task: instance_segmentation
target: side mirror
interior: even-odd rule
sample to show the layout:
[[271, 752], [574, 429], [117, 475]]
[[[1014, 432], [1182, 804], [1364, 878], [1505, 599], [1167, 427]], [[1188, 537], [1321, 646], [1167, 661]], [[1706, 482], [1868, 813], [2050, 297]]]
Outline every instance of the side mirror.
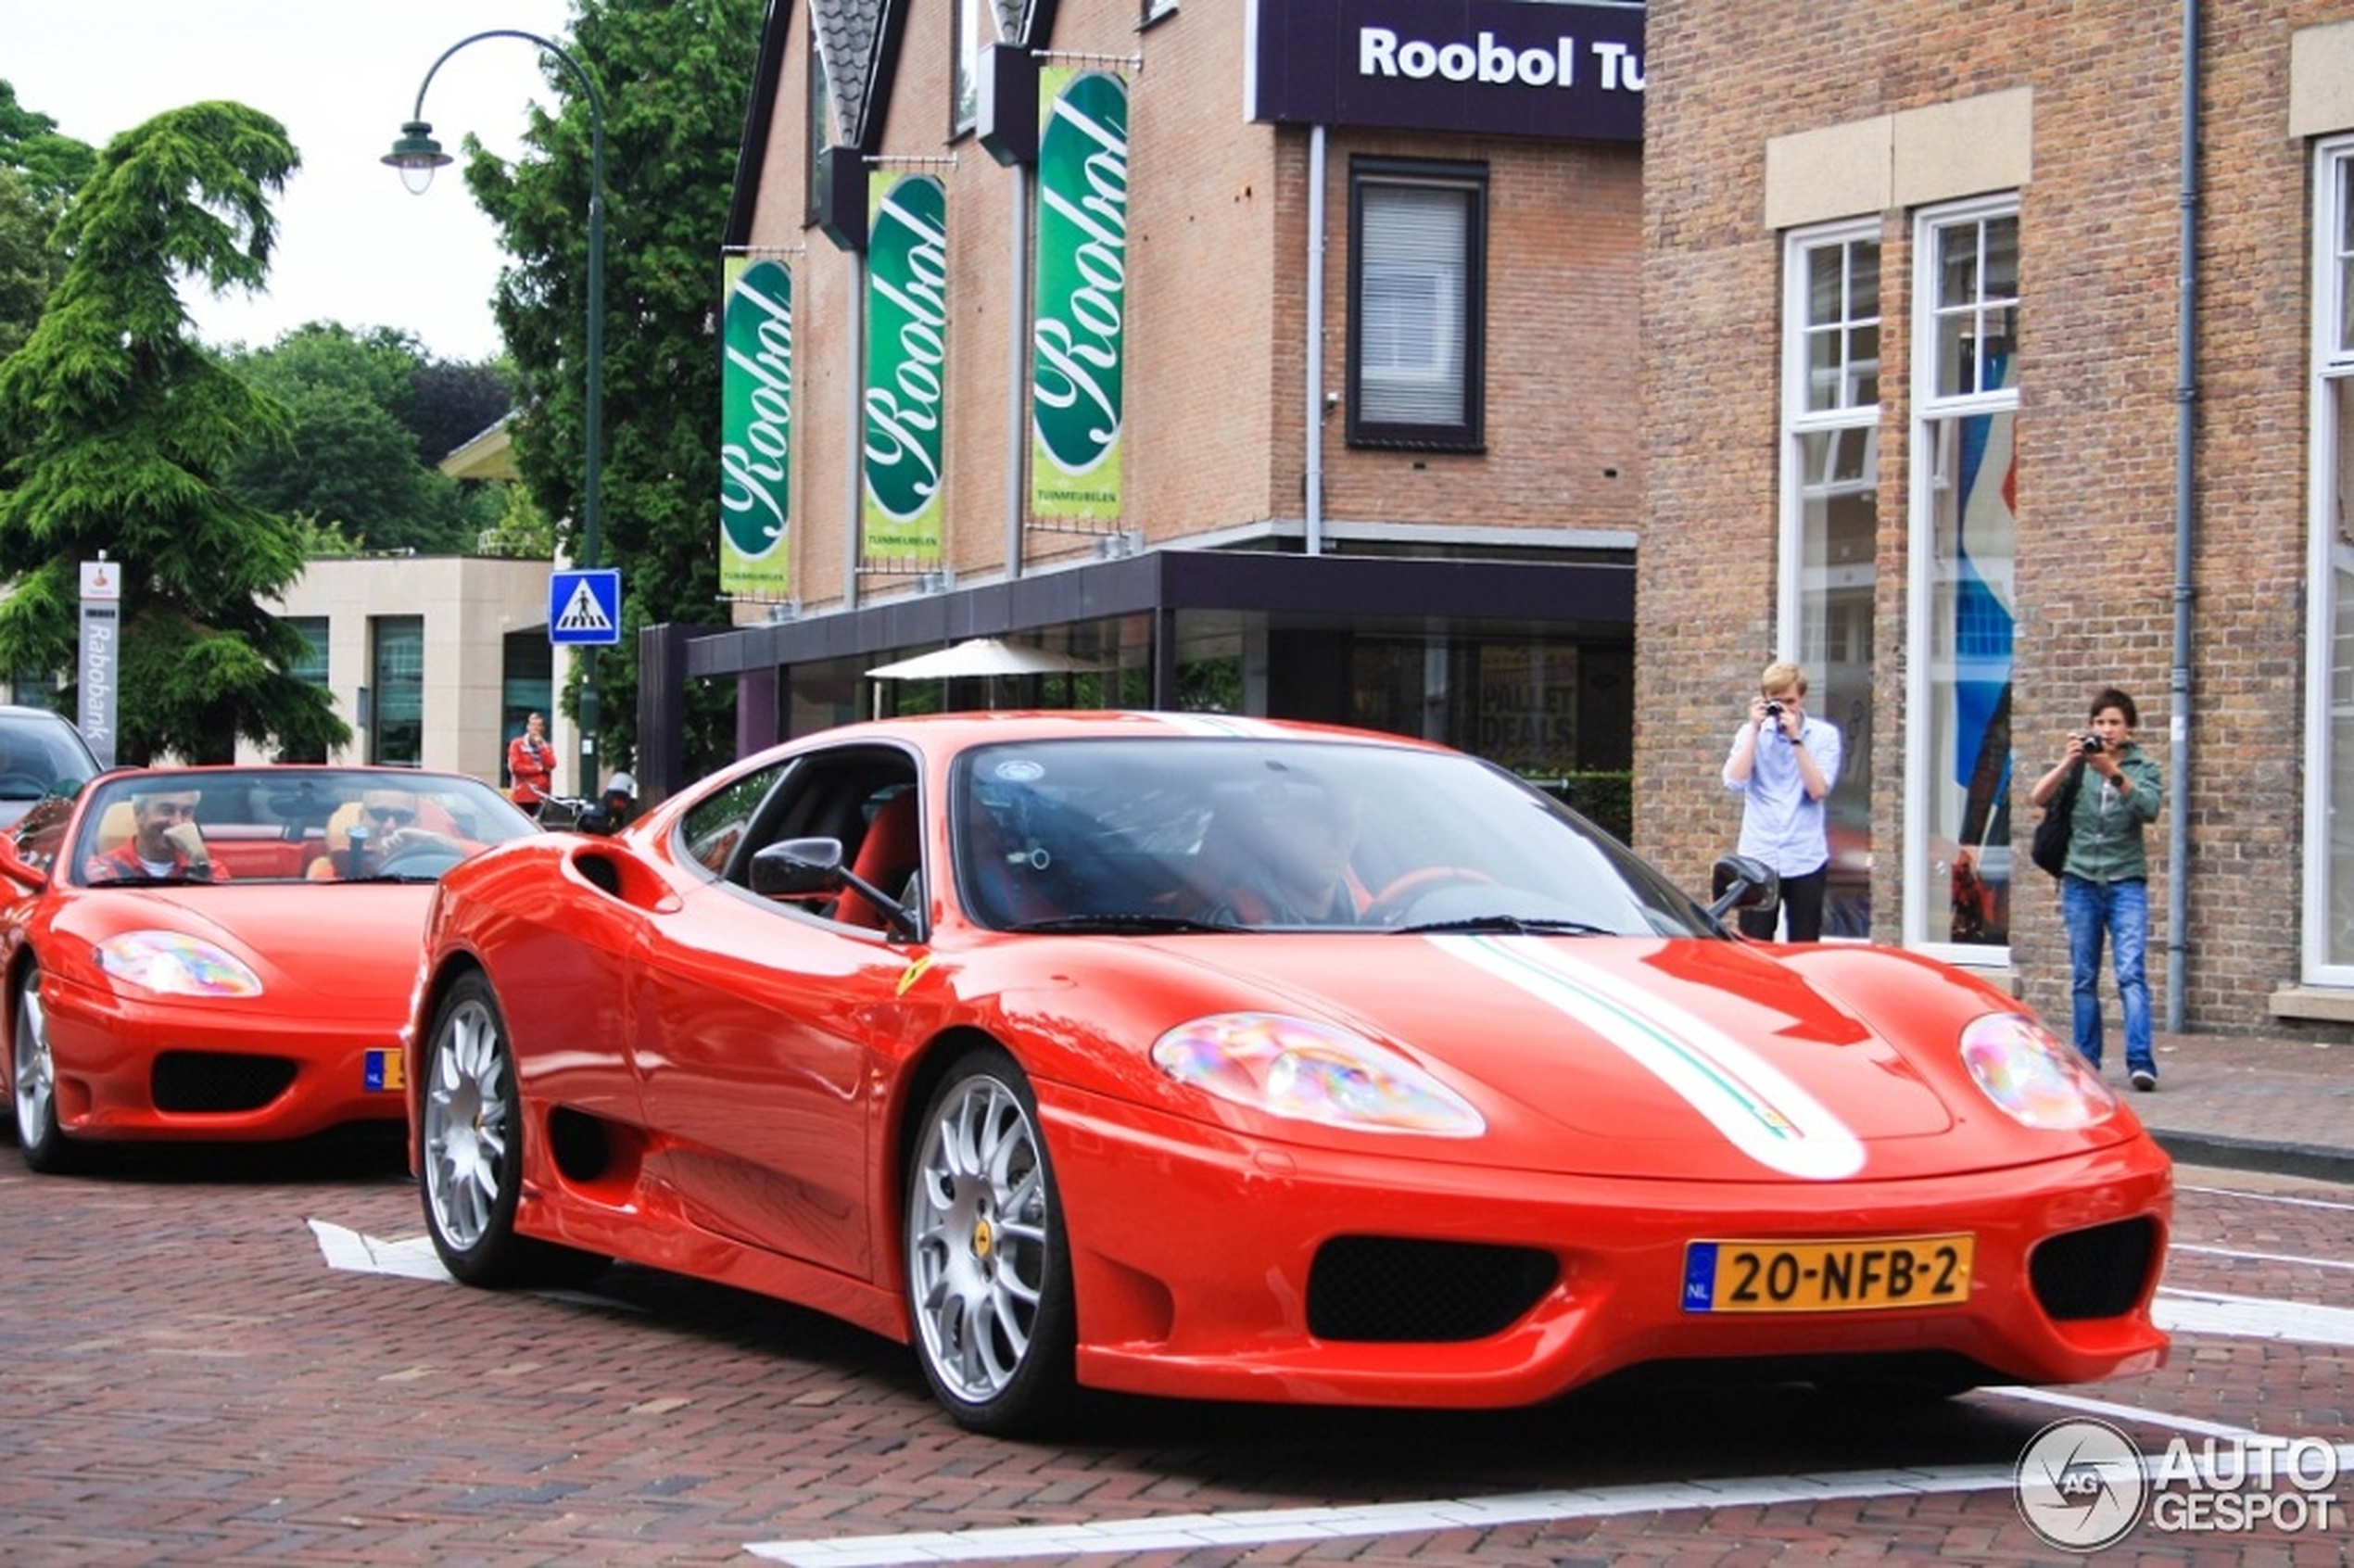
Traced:
[[1753, 857], [1736, 854], [1720, 857], [1712, 867], [1712, 900], [1708, 914], [1718, 919], [1733, 909], [1769, 913], [1779, 907], [1779, 874]]
[[854, 889], [873, 904], [893, 929], [911, 938], [919, 934], [916, 917], [906, 904], [848, 870], [842, 864], [843, 846], [837, 838], [804, 838], [781, 841], [754, 852], [749, 869], [750, 890], [762, 897], [785, 898], [836, 894], [845, 888]]
[[792, 897], [837, 893], [849, 880], [841, 840], [829, 838], [801, 838], [782, 841], [761, 848], [753, 856], [748, 876], [751, 891], [763, 897]]

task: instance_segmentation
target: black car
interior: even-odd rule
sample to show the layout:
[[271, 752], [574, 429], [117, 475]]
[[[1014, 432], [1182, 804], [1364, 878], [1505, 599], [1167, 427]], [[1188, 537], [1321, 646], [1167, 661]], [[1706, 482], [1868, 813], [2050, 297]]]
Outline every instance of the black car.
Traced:
[[37, 801], [53, 796], [69, 796], [102, 769], [80, 731], [59, 714], [43, 708], [0, 704], [0, 828], [14, 825]]

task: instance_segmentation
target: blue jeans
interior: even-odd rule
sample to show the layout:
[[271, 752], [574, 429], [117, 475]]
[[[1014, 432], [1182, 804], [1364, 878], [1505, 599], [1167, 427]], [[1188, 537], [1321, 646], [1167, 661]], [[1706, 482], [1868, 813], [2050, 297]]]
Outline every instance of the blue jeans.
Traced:
[[2097, 1069], [2102, 1060], [2103, 1031], [2098, 987], [2105, 934], [2111, 947], [2124, 1021], [2127, 1070], [2155, 1072], [2145, 960], [2149, 921], [2146, 881], [2134, 880], [2097, 883], [2069, 875], [2062, 882], [2062, 904], [2071, 958], [2074, 1047]]

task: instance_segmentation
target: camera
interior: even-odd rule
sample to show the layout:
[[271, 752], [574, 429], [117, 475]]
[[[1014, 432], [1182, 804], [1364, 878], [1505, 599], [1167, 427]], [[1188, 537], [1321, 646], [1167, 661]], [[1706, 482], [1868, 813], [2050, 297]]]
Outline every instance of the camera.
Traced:
[[1783, 706], [1779, 702], [1768, 700], [1765, 708], [1765, 716], [1769, 719], [1778, 720], [1781, 717], [1784, 712]]
[[2098, 735], [2088, 733], [2082, 737], [2082, 752], [2087, 755], [2097, 754], [2105, 751], [2105, 743]]

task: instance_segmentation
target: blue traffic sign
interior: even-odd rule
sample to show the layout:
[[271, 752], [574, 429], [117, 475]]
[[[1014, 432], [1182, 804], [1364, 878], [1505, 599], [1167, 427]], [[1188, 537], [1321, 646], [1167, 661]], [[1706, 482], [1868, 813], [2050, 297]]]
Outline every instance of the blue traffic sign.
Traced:
[[621, 641], [621, 588], [619, 569], [562, 569], [551, 572], [549, 608], [550, 641], [554, 645], [612, 645]]

